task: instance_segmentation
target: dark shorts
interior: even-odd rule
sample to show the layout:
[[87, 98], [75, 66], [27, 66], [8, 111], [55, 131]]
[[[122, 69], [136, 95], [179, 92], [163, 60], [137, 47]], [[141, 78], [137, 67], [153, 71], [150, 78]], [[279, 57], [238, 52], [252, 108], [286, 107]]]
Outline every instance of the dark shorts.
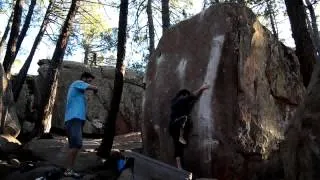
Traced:
[[183, 158], [184, 154], [184, 148], [187, 146], [179, 142], [180, 132], [180, 128], [182, 128], [184, 129], [184, 133], [183, 135], [184, 139], [188, 141], [188, 134], [190, 130], [190, 121], [189, 117], [185, 117], [187, 118], [178, 118], [174, 120], [172, 120], [169, 128], [169, 132], [173, 139], [174, 147], [174, 157], [178, 157]]
[[69, 120], [65, 122], [65, 127], [68, 139], [69, 147], [70, 148], [72, 148], [81, 149], [82, 145], [82, 135], [84, 123], [86, 121], [79, 119], [76, 118]]

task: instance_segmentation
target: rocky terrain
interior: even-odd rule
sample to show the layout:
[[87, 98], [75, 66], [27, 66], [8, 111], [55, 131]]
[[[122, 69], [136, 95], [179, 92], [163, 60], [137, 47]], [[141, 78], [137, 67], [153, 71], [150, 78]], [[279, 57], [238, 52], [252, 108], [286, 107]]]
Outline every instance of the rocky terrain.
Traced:
[[[9, 136], [0, 136], [0, 152], [1, 150], [0, 173], [1, 179], [12, 180], [27, 180], [43, 178], [55, 180], [60, 179], [74, 179], [63, 177], [63, 168], [67, 147], [67, 142], [66, 137], [54, 135], [54, 139], [34, 139], [25, 145], [21, 145], [21, 143], [13, 137]], [[82, 179], [93, 180], [98, 179], [127, 179], [124, 177], [118, 177], [116, 170], [111, 166], [116, 166], [115, 161], [109, 160], [109, 162], [105, 162], [105, 161], [96, 156], [96, 148], [101, 144], [101, 139], [84, 139], [84, 146], [77, 159], [75, 169], [83, 175]], [[141, 151], [142, 143], [140, 133], [132, 133], [115, 137], [115, 142], [113, 147], [115, 152], [119, 150], [131, 150], [139, 152]]]

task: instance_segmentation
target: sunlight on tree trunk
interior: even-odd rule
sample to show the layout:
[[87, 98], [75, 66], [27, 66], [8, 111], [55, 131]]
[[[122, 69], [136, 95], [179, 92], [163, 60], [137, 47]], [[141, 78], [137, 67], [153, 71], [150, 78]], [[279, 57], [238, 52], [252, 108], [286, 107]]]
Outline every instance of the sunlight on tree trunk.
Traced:
[[97, 155], [101, 157], [105, 158], [109, 157], [112, 147], [115, 134], [116, 125], [116, 121], [119, 109], [123, 88], [123, 81], [125, 69], [123, 62], [125, 57], [126, 39], [127, 30], [128, 8], [128, 0], [121, 0], [119, 18], [119, 26], [118, 37], [117, 56], [117, 60], [115, 72], [115, 76], [113, 92], [110, 106], [110, 110], [108, 116], [105, 120], [104, 133], [102, 142], [98, 149]]
[[0, 75], [2, 79], [1, 80], [1, 95], [2, 93], [1, 100], [1, 113], [0, 111], [1, 117], [1, 133], [6, 134], [8, 134], [14, 137], [18, 136], [20, 132], [20, 125], [14, 113], [16, 112], [14, 105], [13, 97], [11, 89], [11, 82], [7, 79], [6, 74], [2, 68], [2, 65], [1, 67], [1, 71]]
[[[39, 118], [36, 124], [36, 134], [40, 133], [44, 134], [44, 129], [45, 129], [43, 125], [48, 125], [47, 127], [50, 127], [48, 124], [49, 117], [45, 117], [51, 112], [53, 104], [50, 98], [54, 97], [55, 83], [58, 83], [57, 79], [59, 75], [59, 69], [63, 61], [63, 59], [68, 42], [76, 12], [79, 7], [79, 0], [72, 0], [72, 2], [67, 16], [58, 39], [54, 53], [52, 59], [49, 64], [46, 77], [46, 82], [44, 85], [44, 93], [41, 99], [41, 103], [39, 111]], [[47, 132], [51, 130], [46, 129]]]
[[43, 129], [42, 129], [44, 134], [49, 133], [51, 128], [51, 124], [53, 109], [55, 103], [56, 95], [58, 84], [59, 70], [57, 70], [54, 76], [54, 82], [51, 88], [51, 93], [47, 104], [44, 110], [44, 116], [42, 121], [42, 125]]
[[2, 59], [2, 52], [4, 45], [5, 42], [9, 33], [11, 25], [13, 18], [14, 11], [13, 11], [10, 16], [8, 20], [6, 28], [1, 39], [0, 44], [0, 59]]

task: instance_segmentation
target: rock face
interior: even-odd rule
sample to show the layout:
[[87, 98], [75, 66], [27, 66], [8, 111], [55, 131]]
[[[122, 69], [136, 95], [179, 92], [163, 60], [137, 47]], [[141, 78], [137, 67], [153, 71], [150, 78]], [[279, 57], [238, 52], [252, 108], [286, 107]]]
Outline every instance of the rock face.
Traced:
[[[67, 61], [63, 63], [59, 78], [58, 87], [52, 118], [52, 128], [64, 129], [64, 118], [66, 98], [69, 85], [74, 81], [79, 79], [82, 72], [87, 71], [91, 72], [96, 77], [92, 84], [98, 86], [99, 90], [98, 94], [100, 99], [91, 92], [88, 92], [87, 96], [88, 104], [88, 119], [84, 128], [84, 133], [91, 134], [103, 134], [103, 123], [108, 113], [104, 106], [104, 105], [109, 106], [111, 100], [114, 76], [114, 68], [110, 67], [92, 67], [90, 68], [81, 63]], [[141, 111], [142, 93], [144, 89], [142, 87], [142, 77], [131, 71], [127, 71], [125, 77], [125, 81], [122, 99], [120, 106], [120, 112], [117, 121], [117, 128], [116, 133], [121, 134], [134, 131], [139, 131], [141, 126], [140, 124], [141, 120]], [[48, 67], [48, 60], [41, 60], [38, 64], [40, 65], [39, 74], [32, 82], [34, 87], [32, 91], [34, 95], [34, 100], [35, 104], [39, 104], [43, 86], [44, 77], [46, 76], [46, 70]], [[27, 115], [19, 115], [23, 117]]]
[[[256, 17], [248, 8], [233, 4], [226, 3], [213, 6], [199, 14], [170, 28], [163, 36], [148, 65], [146, 77], [146, 89], [143, 104], [143, 140], [145, 153], [163, 161], [173, 164], [173, 144], [168, 132], [168, 126], [170, 114], [170, 101], [180, 89], [185, 88], [194, 90], [206, 83], [210, 84], [210, 89], [203, 93], [195, 105], [192, 114], [193, 126], [188, 145], [185, 150], [185, 160], [186, 168], [201, 177], [218, 177], [218, 179], [248, 179], [249, 167], [252, 159], [261, 163], [265, 159], [269, 159], [272, 153], [278, 150], [278, 144], [283, 138], [288, 122], [291, 118], [297, 106], [301, 102], [305, 91], [299, 70], [300, 66], [293, 50], [287, 48], [273, 37], [269, 31], [258, 22]], [[220, 141], [217, 147], [215, 141]]]
[[12, 89], [11, 85], [6, 76], [4, 72], [3, 67], [4, 66], [0, 65], [0, 80], [1, 78], [0, 87], [0, 92], [1, 96], [0, 101], [0, 107], [1, 113], [0, 117], [1, 121], [0, 126], [4, 126], [3, 129], [3, 134], [10, 135], [14, 137], [16, 137], [19, 135], [21, 128], [17, 115], [16, 111], [16, 107], [14, 103]]

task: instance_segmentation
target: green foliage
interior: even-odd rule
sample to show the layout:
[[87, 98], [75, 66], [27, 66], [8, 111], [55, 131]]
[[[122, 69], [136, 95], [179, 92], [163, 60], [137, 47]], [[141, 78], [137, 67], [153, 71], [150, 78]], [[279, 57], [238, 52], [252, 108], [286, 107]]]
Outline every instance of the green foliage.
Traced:
[[171, 18], [174, 23], [175, 24], [179, 22], [184, 19], [191, 17], [193, 14], [192, 9], [194, 5], [194, 0], [174, 0], [170, 1]]
[[77, 24], [75, 24], [68, 48], [69, 56], [79, 48], [82, 48], [84, 52], [85, 56], [85, 61], [88, 61], [88, 64], [99, 65], [105, 64], [106, 56], [108, 50], [114, 49], [116, 44], [114, 38], [116, 37], [114, 32], [115, 30], [110, 27], [104, 5], [99, 1], [82, 1], [76, 19]]
[[83, 39], [85, 44], [91, 43], [95, 38], [99, 38], [111, 31], [110, 30], [108, 23], [108, 21], [104, 15], [103, 17], [103, 8], [101, 4], [96, 4], [84, 3], [84, 4], [81, 9], [80, 18], [80, 26], [81, 34], [83, 35]]

